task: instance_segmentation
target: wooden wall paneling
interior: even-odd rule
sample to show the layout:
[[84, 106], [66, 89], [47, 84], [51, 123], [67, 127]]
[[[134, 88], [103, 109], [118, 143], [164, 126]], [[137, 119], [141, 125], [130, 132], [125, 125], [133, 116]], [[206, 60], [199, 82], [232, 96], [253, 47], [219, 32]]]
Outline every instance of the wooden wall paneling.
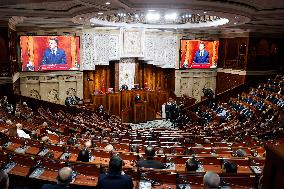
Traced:
[[284, 39], [277, 39], [266, 37], [250, 37], [249, 39], [248, 54], [248, 62], [246, 70], [279, 70], [280, 67], [283, 66], [284, 56]]
[[240, 37], [236, 38], [221, 38], [220, 41], [219, 49], [218, 66], [220, 68], [227, 68], [240, 69], [244, 69], [246, 68], [247, 60], [248, 49], [249, 39], [248, 37]]
[[4, 27], [0, 27], [0, 50], [1, 48], [0, 55], [0, 77], [6, 77], [11, 75], [11, 67], [9, 63], [8, 43], [8, 28]]
[[123, 110], [131, 107], [132, 97], [132, 95], [133, 91], [125, 90], [123, 91], [121, 91], [121, 109]]
[[104, 109], [107, 109], [107, 106], [106, 95], [104, 94], [100, 95], [93, 95], [93, 106], [96, 110], [97, 109], [102, 105], [103, 105]]
[[115, 92], [118, 92], [119, 90], [119, 65], [117, 62], [115, 65], [115, 87], [114, 88]]
[[219, 94], [225, 91], [240, 85], [244, 83], [245, 81], [245, 75], [231, 74], [229, 73], [217, 72], [216, 83], [216, 94]]
[[107, 101], [108, 107], [107, 105], [108, 111], [109, 113], [120, 116], [121, 112], [121, 93], [114, 93], [112, 94], [108, 94], [107, 97]]
[[16, 31], [12, 30], [13, 29], [8, 28], [9, 47], [9, 55], [11, 70], [10, 76], [12, 76], [12, 75], [20, 70], [17, 58], [17, 35]]

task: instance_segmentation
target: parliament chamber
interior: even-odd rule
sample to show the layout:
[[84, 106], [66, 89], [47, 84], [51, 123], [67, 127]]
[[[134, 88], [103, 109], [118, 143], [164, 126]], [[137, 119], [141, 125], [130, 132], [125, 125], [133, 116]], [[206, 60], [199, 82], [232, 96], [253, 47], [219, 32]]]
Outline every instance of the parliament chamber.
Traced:
[[97, 1], [87, 0], [12, 0], [0, 2], [0, 189], [40, 189], [63, 188], [79, 189], [83, 188], [112, 189], [203, 189], [223, 188], [240, 189], [282, 189], [284, 182], [284, 63], [284, 36], [283, 1], [248, 1], [234, 0], [230, 1], [188, 0], [169, 1], [101, 0]]

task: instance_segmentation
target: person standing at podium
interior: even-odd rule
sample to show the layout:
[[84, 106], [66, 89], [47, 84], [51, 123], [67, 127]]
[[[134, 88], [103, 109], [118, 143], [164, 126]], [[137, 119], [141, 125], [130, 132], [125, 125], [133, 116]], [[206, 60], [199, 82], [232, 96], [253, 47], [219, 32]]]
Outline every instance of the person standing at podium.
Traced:
[[43, 57], [41, 63], [42, 65], [59, 64], [66, 64], [66, 55], [64, 50], [59, 48], [58, 47], [58, 39], [56, 38], [50, 38], [49, 41], [49, 48], [47, 48], [44, 52]]
[[199, 49], [200, 50], [196, 51], [193, 62], [195, 64], [209, 64], [209, 53], [206, 49], [205, 51], [205, 44], [202, 42], [201, 41], [199, 45]]

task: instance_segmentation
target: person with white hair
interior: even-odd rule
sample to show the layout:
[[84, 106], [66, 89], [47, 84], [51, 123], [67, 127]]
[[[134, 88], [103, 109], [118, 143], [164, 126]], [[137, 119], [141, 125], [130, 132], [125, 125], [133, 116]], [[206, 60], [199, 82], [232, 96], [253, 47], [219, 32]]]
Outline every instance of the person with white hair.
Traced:
[[73, 172], [71, 168], [69, 167], [65, 167], [61, 168], [58, 172], [57, 180], [57, 184], [56, 185], [48, 184], [44, 184], [41, 189], [68, 189], [71, 182], [72, 182], [73, 178], [72, 175], [73, 177]]
[[207, 189], [218, 189], [218, 188], [220, 184], [220, 177], [217, 173], [210, 171], [209, 171], [204, 175], [203, 180], [204, 188]]
[[104, 150], [108, 152], [110, 152], [114, 151], [114, 148], [112, 144], [109, 144], [105, 146]]
[[25, 133], [25, 131], [21, 129], [23, 129], [23, 128], [21, 123], [17, 123], [16, 125], [17, 129], [17, 133], [19, 137], [30, 139], [30, 138], [29, 134]]
[[13, 125], [13, 123], [9, 118], [7, 121], [6, 119], [6, 124], [9, 125]]
[[48, 127], [48, 123], [47, 122], [43, 122], [42, 125], [44, 127]]
[[91, 149], [92, 143], [91, 141], [87, 141], [86, 143], [85, 141], [85, 147], [79, 151], [78, 158], [77, 156], [77, 161], [88, 162], [90, 162], [92, 158], [91, 152], [89, 150], [90, 147]]

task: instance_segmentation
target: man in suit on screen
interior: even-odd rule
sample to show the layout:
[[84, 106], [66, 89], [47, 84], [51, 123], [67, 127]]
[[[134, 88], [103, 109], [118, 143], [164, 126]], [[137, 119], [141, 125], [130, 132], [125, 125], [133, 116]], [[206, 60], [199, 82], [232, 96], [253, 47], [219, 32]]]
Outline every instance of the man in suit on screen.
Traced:
[[209, 64], [209, 52], [205, 50], [205, 45], [202, 41], [199, 45], [199, 49], [200, 50], [196, 51], [193, 62], [195, 64]]
[[64, 50], [59, 48], [58, 47], [58, 39], [56, 38], [50, 38], [49, 43], [49, 48], [45, 50], [43, 55], [42, 62], [41, 60], [42, 65], [59, 64], [66, 64], [66, 55]]

